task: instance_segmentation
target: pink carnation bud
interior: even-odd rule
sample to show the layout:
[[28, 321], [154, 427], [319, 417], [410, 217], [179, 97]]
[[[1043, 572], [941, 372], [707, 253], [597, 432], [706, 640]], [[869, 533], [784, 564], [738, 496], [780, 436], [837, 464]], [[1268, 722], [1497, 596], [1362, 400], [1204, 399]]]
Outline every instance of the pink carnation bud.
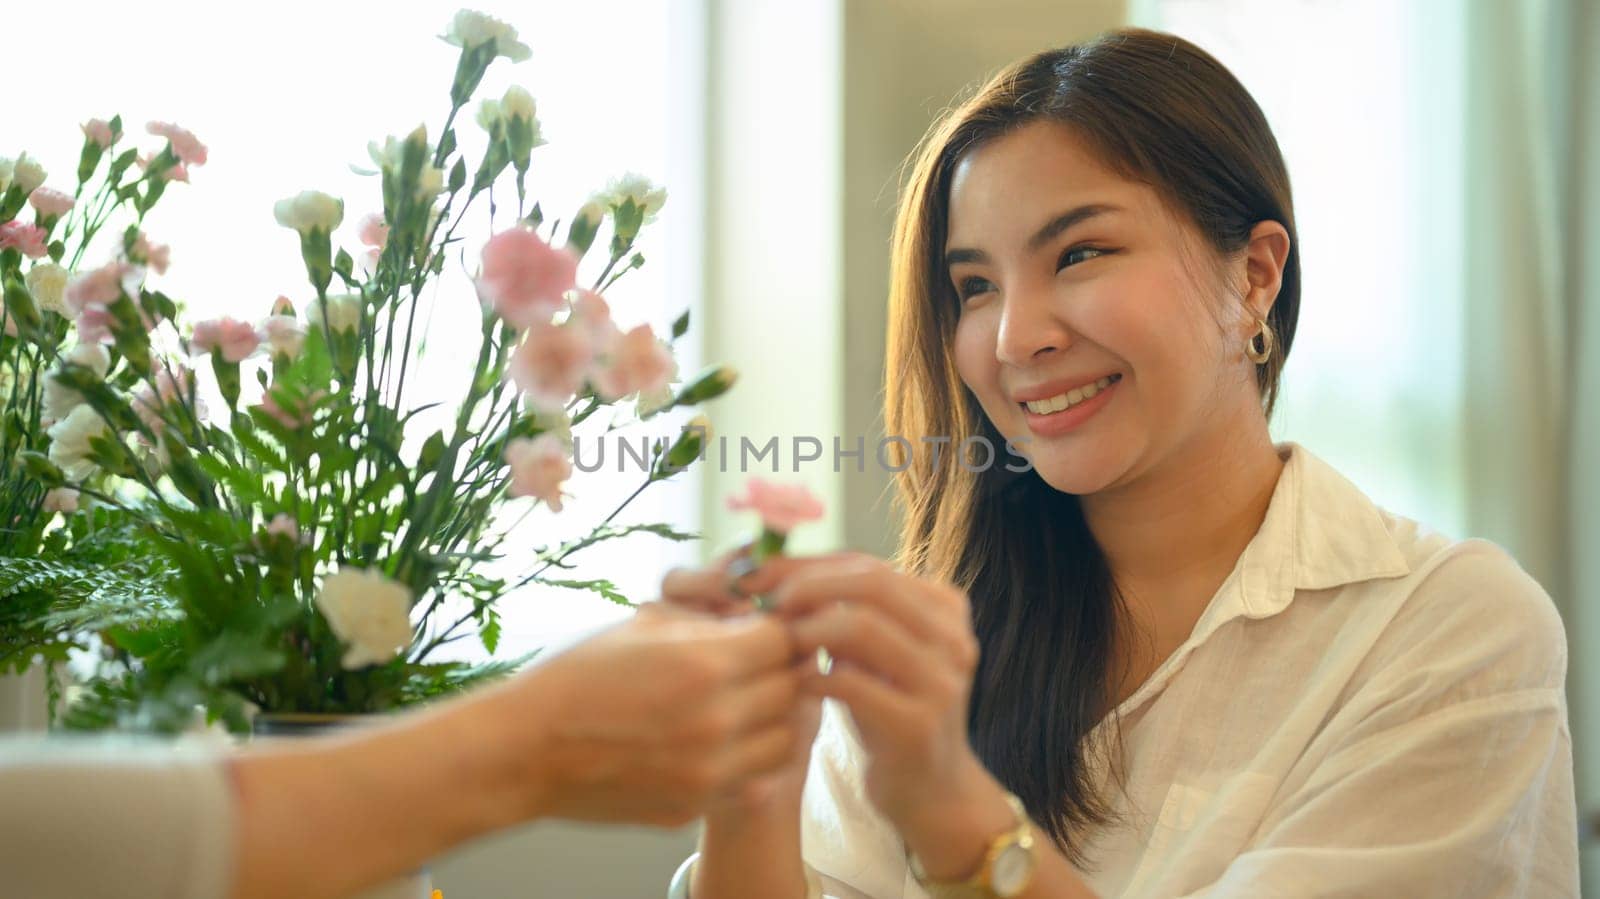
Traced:
[[74, 198], [64, 193], [49, 188], [39, 187], [29, 196], [29, 202], [41, 217], [54, 217], [67, 213], [75, 204]]
[[385, 222], [381, 214], [369, 213], [360, 220], [358, 234], [360, 241], [368, 247], [381, 248], [385, 246], [390, 227]]
[[[147, 123], [147, 131], [153, 135], [166, 138], [172, 147], [174, 155], [185, 165], [203, 165], [207, 160], [207, 148], [188, 130], [172, 123], [154, 121]], [[188, 180], [186, 178], [173, 180]]]
[[299, 543], [304, 541], [304, 536], [294, 518], [286, 513], [279, 513], [264, 528], [266, 534], [287, 539]]
[[280, 295], [275, 300], [271, 308], [271, 314], [275, 316], [295, 316], [295, 310], [291, 301], [285, 296]]
[[821, 518], [824, 511], [821, 501], [804, 486], [778, 484], [754, 477], [747, 482], [744, 494], [727, 499], [728, 508], [737, 511], [756, 511], [766, 529], [781, 534], [788, 534], [796, 525]]
[[45, 494], [42, 507], [44, 512], [57, 512], [69, 514], [77, 511], [79, 507], [79, 491], [75, 489], [66, 487], [60, 487], [50, 490]]
[[563, 304], [563, 296], [576, 283], [577, 257], [564, 248], [553, 248], [530, 230], [518, 227], [497, 234], [488, 241], [482, 252], [482, 270], [479, 280], [479, 289], [502, 319], [520, 329], [528, 328], [538, 321], [548, 321]]
[[114, 132], [110, 123], [102, 119], [92, 119], [80, 126], [86, 138], [103, 148], [107, 148], [113, 144], [120, 135]]
[[46, 255], [46, 232], [38, 226], [15, 221], [0, 224], [0, 250], [15, 248], [28, 257], [37, 259]]
[[228, 317], [199, 322], [195, 325], [192, 343], [194, 349], [202, 353], [220, 352], [225, 362], [236, 364], [253, 354], [260, 345], [262, 337], [253, 325]]
[[542, 434], [534, 438], [517, 438], [508, 443], [504, 456], [510, 470], [510, 495], [515, 496], [529, 496], [537, 498], [557, 512], [562, 510], [562, 485], [573, 473], [566, 444], [554, 434]]

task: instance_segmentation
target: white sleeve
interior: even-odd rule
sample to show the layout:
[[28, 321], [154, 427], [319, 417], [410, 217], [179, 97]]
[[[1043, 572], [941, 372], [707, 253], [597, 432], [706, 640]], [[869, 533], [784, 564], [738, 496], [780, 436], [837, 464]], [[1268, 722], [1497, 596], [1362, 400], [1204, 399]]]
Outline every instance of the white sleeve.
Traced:
[[234, 812], [231, 786], [216, 747], [181, 742], [176, 744], [123, 737], [13, 737], [0, 741], [0, 894], [38, 899], [220, 899], [229, 887]]
[[1367, 678], [1326, 726], [1327, 743], [1311, 748], [1307, 775], [1289, 784], [1248, 849], [1230, 863], [1219, 880], [1191, 897], [1475, 897], [1555, 899], [1578, 896], [1577, 838], [1571, 739], [1563, 684], [1567, 658], [1564, 628], [1547, 594], [1505, 555], [1463, 553], [1433, 572], [1374, 648]]
[[866, 792], [863, 777], [865, 758], [848, 711], [841, 703], [825, 700], [819, 733], [813, 750], [802, 803], [802, 857], [819, 874], [827, 899], [925, 899], [926, 894], [910, 875], [904, 843], [893, 825], [876, 810]]

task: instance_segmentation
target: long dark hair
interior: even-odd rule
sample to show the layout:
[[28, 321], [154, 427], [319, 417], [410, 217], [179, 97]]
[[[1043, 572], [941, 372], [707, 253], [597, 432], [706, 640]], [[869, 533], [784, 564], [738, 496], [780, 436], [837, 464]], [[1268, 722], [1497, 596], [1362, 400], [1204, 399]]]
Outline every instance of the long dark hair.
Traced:
[[[1184, 215], [1221, 259], [1243, 251], [1254, 224], [1275, 220], [1289, 232], [1290, 248], [1279, 292], [1267, 320], [1277, 339], [1276, 351], [1256, 372], [1265, 413], [1271, 417], [1283, 363], [1293, 342], [1299, 302], [1299, 256], [1287, 170], [1265, 117], [1239, 81], [1213, 57], [1182, 38], [1142, 29], [1120, 29], [1083, 44], [1042, 52], [1007, 67], [933, 125], [917, 151], [903, 186], [893, 242], [885, 394], [886, 431], [917, 446], [919, 437], [950, 436], [952, 446], [973, 435], [1004, 442], [958, 375], [951, 347], [960, 305], [943, 271], [951, 175], [958, 162], [975, 147], [1037, 119], [1066, 124], [1114, 172], [1151, 186], [1172, 209]], [[1085, 522], [1078, 497], [1054, 490], [1035, 474], [1013, 475], [999, 465], [966, 466], [912, 452], [895, 483], [904, 518], [899, 561], [908, 571], [953, 582], [969, 591], [982, 652], [972, 694], [969, 728], [974, 750], [995, 776], [1018, 796], [1067, 856], [1081, 865], [1084, 831], [1112, 820], [1108, 798], [1097, 793], [1089, 764], [1111, 745], [1089, 746], [1086, 738], [1106, 715], [1112, 694], [1111, 647], [1124, 608], [1104, 557]]]

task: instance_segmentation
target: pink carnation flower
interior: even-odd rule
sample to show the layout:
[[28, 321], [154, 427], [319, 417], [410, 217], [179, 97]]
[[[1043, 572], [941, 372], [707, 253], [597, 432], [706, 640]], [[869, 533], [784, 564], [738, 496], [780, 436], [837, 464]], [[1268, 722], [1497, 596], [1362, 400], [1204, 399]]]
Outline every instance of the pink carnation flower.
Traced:
[[163, 411], [188, 402], [190, 397], [194, 394], [194, 414], [200, 418], [204, 418], [206, 411], [204, 403], [194, 392], [194, 375], [190, 368], [180, 365], [163, 364], [157, 366], [154, 377], [154, 388], [148, 383], [141, 385], [131, 398], [134, 411], [152, 434], [159, 436], [163, 433], [165, 426]]
[[597, 355], [608, 355], [613, 351], [622, 333], [611, 317], [608, 302], [598, 293], [585, 289], [579, 289], [572, 305], [573, 320], [587, 329], [591, 337]]
[[115, 319], [104, 304], [86, 304], [77, 316], [75, 325], [80, 342], [87, 344], [96, 344], [108, 341], [112, 336], [111, 327]]
[[196, 137], [193, 133], [173, 123], [153, 121], [147, 124], [147, 130], [150, 134], [166, 138], [172, 147], [174, 153], [184, 165], [203, 165], [207, 160], [207, 148]]
[[79, 314], [88, 306], [94, 304], [104, 305], [112, 303], [125, 292], [131, 293], [137, 289], [137, 270], [127, 262], [116, 261], [83, 274], [70, 281], [64, 295], [64, 300], [73, 314]]
[[548, 321], [535, 321], [514, 351], [508, 365], [508, 374], [518, 388], [524, 392], [536, 407], [552, 411], [563, 408], [582, 385], [594, 356], [593, 345], [586, 330], [570, 325], [556, 325]]
[[313, 420], [317, 404], [327, 396], [327, 392], [322, 390], [315, 391], [303, 401], [296, 401], [289, 397], [285, 397], [285, 401], [280, 404], [276, 391], [269, 389], [258, 406], [263, 412], [291, 430], [296, 430], [309, 426]]
[[596, 385], [606, 398], [615, 399], [642, 391], [647, 393], [658, 391], [667, 385], [676, 370], [675, 362], [669, 350], [655, 336], [649, 325], [642, 324], [623, 334], [612, 348], [608, 365], [596, 375]]
[[28, 257], [37, 259], [46, 255], [46, 232], [38, 226], [15, 221], [0, 224], [0, 250], [15, 248]]
[[727, 504], [729, 509], [737, 511], [756, 511], [766, 529], [781, 534], [787, 534], [797, 525], [822, 518], [824, 510], [821, 501], [804, 486], [779, 484], [752, 477], [748, 481], [743, 495], [729, 497]]
[[48, 216], [60, 216], [70, 210], [75, 204], [74, 199], [68, 195], [50, 188], [41, 187], [36, 189], [29, 197], [29, 202], [41, 217]]
[[199, 322], [195, 325], [192, 344], [196, 351], [207, 353], [220, 351], [225, 362], [237, 363], [253, 354], [262, 342], [262, 336], [253, 325], [228, 317]]
[[170, 245], [158, 245], [152, 244], [144, 233], [140, 232], [132, 248], [131, 254], [135, 261], [146, 265], [158, 274], [165, 274], [170, 264]]
[[562, 508], [562, 483], [571, 476], [572, 468], [565, 442], [553, 434], [542, 434], [534, 438], [518, 438], [511, 441], [505, 451], [505, 460], [510, 468], [510, 495], [515, 496], [532, 496], [546, 503], [553, 511], [560, 512]]
[[[187, 166], [181, 162], [174, 165], [165, 172], [163, 176], [167, 181], [189, 183]], [[141, 153], [137, 158], [137, 162], [141, 169], [147, 170], [155, 157]]]
[[479, 288], [501, 318], [519, 329], [531, 327], [536, 321], [547, 321], [561, 307], [565, 292], [575, 286], [578, 260], [570, 251], [551, 247], [530, 230], [514, 228], [493, 236], [483, 248]]

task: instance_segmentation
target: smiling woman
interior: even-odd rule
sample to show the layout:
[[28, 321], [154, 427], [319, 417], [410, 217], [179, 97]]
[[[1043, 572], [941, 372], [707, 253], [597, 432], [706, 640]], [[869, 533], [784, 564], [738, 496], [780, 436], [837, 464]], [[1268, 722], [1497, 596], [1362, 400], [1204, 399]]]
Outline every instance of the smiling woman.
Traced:
[[[800, 650], [827, 649], [829, 672], [809, 677], [809, 692], [826, 698], [813, 751], [767, 792], [719, 807], [708, 820], [700, 858], [686, 870], [695, 898], [803, 895], [810, 875], [832, 897], [1108, 897], [1374, 895], [1576, 896], [1571, 744], [1566, 725], [1564, 628], [1546, 591], [1493, 542], [1457, 541], [1380, 507], [1304, 445], [1272, 442], [1267, 428], [1300, 312], [1299, 250], [1287, 167], [1262, 110], [1231, 72], [1195, 45], [1167, 33], [1125, 29], [1016, 61], [931, 127], [902, 190], [892, 254], [885, 429], [908, 440], [1022, 446], [1032, 470], [1021, 473], [914, 454], [896, 476], [906, 519], [897, 566], [852, 555], [784, 559], [749, 578], [791, 622]], [[716, 570], [667, 585], [668, 600], [704, 603], [723, 581]]]

